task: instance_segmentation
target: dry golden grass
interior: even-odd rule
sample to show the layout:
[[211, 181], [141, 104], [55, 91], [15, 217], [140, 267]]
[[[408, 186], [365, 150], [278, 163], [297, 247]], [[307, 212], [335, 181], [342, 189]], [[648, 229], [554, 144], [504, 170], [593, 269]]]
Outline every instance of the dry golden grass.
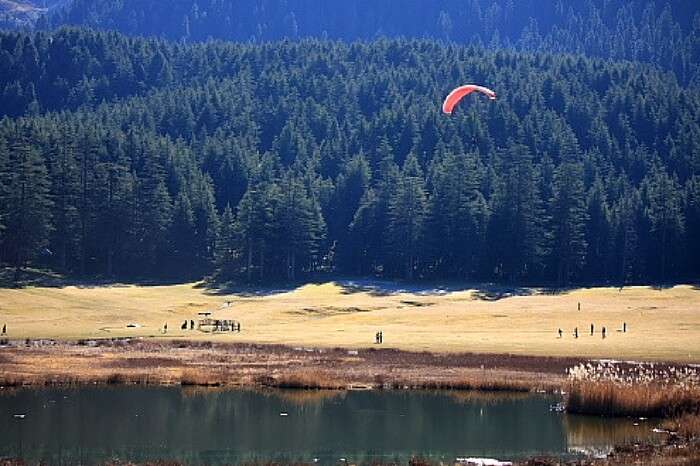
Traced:
[[573, 413], [618, 416], [668, 417], [681, 415], [685, 413], [700, 413], [700, 388], [695, 387], [687, 388], [675, 386], [666, 386], [654, 383], [637, 385], [622, 385], [611, 382], [599, 382], [582, 381], [573, 383], [570, 387], [567, 399], [567, 411]]
[[282, 346], [153, 340], [102, 340], [95, 346], [66, 343], [36, 342], [14, 344], [0, 352], [0, 386], [80, 384], [155, 384], [194, 386], [199, 385], [237, 387], [267, 386], [293, 388], [335, 389], [390, 388], [516, 390], [557, 390], [566, 384], [565, 368], [573, 364], [570, 358], [563, 359], [500, 355], [410, 353], [396, 350], [369, 350], [351, 351], [339, 349], [310, 351]]
[[[397, 292], [331, 283], [306, 285], [290, 291], [257, 296], [209, 291], [195, 284], [161, 286], [31, 287], [23, 289], [0, 289], [0, 325], [7, 323], [10, 339], [49, 338], [63, 340], [133, 337], [283, 344], [302, 347], [351, 348], [373, 347], [375, 331], [383, 330], [384, 346], [414, 351], [447, 352], [467, 352], [695, 362], [700, 361], [700, 291], [692, 286], [679, 286], [660, 290], [644, 287], [580, 289], [557, 294], [535, 289], [468, 289], [447, 292], [424, 290]], [[197, 312], [212, 310], [215, 317], [241, 321], [242, 333], [211, 334], [179, 329], [183, 320], [197, 319]], [[595, 336], [589, 336], [589, 325], [595, 323]], [[600, 328], [607, 328], [607, 338], [601, 339]], [[619, 332], [623, 322], [627, 323], [628, 333]], [[169, 325], [167, 335], [160, 332], [165, 322]], [[557, 328], [564, 330], [564, 338], [557, 338]], [[579, 339], [572, 336], [575, 327], [579, 328]], [[139, 327], [126, 328], [131, 322]]]

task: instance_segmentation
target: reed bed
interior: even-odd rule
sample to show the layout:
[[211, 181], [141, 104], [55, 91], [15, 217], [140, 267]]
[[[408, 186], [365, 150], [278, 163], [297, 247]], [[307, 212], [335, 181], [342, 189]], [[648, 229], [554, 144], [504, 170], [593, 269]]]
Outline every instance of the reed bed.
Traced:
[[412, 381], [402, 380], [386, 382], [379, 388], [402, 389], [437, 390], [481, 391], [496, 392], [529, 392], [533, 390], [533, 386], [531, 382], [498, 378], [490, 378], [487, 375], [483, 378], [475, 378], [454, 380], [434, 381]]
[[569, 370], [570, 383], [566, 406], [568, 412], [572, 413], [617, 416], [638, 416], [667, 418], [687, 414], [700, 414], [700, 374], [696, 367], [645, 363], [601, 362], [582, 364]]
[[666, 421], [662, 424], [662, 428], [671, 432], [674, 432], [687, 440], [693, 440], [695, 439], [700, 440], [700, 415], [696, 414], [686, 414], [679, 417]]
[[257, 382], [261, 385], [271, 387], [286, 389], [339, 390], [344, 390], [350, 385], [350, 381], [341, 379], [337, 377], [322, 371], [308, 370], [303, 370], [293, 373], [284, 374], [274, 377], [258, 377]]

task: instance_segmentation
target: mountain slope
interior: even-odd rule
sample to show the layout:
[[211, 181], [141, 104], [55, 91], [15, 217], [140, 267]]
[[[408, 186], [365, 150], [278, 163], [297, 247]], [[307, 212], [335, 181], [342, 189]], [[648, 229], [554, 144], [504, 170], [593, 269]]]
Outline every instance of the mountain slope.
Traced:
[[321, 0], [176, 0], [165, 2], [158, 0], [75, 0], [71, 6], [50, 16], [42, 23], [44, 28], [65, 25], [85, 26], [115, 30], [131, 35], [152, 36], [191, 42], [212, 39], [259, 42], [308, 37], [338, 39], [347, 41], [370, 40], [380, 37], [430, 38], [489, 46], [493, 48], [512, 47], [519, 50], [578, 53], [605, 58], [636, 60], [653, 63], [674, 71], [682, 82], [697, 80], [700, 60], [700, 3], [694, 0], [602, 0], [569, 2], [561, 0], [443, 0], [427, 2], [420, 0], [355, 0], [340, 2]]
[[[42, 212], [51, 204], [51, 214], [30, 216], [45, 220], [29, 246], [17, 247], [33, 237], [18, 233], [16, 189], [0, 194], [0, 219], [7, 226], [0, 234], [0, 260], [15, 261], [10, 251], [27, 251], [28, 259], [77, 273], [157, 276], [170, 273], [216, 273], [223, 277], [292, 279], [299, 274], [327, 270], [409, 277], [481, 278], [491, 280], [604, 281], [661, 280], [698, 275], [700, 215], [700, 94], [652, 66], [629, 62], [611, 62], [570, 55], [529, 54], [402, 39], [349, 44], [314, 40], [265, 44], [213, 43], [185, 45], [84, 30], [62, 30], [49, 34], [0, 34], [1, 51], [12, 65], [0, 75], [5, 101], [15, 98], [14, 117], [0, 120], [0, 174], [8, 187], [31, 174], [33, 186], [43, 186], [32, 209]], [[499, 100], [468, 99], [451, 118], [440, 114], [440, 101], [454, 85], [475, 81], [497, 89]]]

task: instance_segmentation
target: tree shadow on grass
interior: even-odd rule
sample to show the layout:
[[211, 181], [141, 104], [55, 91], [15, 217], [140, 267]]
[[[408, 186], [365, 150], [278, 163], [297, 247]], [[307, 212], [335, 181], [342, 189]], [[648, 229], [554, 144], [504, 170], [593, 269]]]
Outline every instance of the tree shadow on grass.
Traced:
[[94, 276], [85, 278], [61, 274], [48, 270], [32, 268], [23, 268], [20, 274], [20, 279], [16, 282], [14, 268], [2, 267], [0, 271], [0, 289], [20, 289], [32, 287], [55, 288], [64, 288], [68, 287], [85, 288], [143, 286], [168, 286], [185, 284], [197, 280], [193, 277], [187, 278], [150, 278], [146, 279], [140, 278], [121, 278]]
[[366, 293], [372, 296], [389, 296], [401, 294], [410, 294], [418, 296], [441, 296], [459, 292], [471, 291], [474, 298], [482, 300], [492, 301], [515, 296], [528, 296], [538, 291], [534, 288], [500, 285], [488, 283], [446, 282], [412, 283], [408, 282], [368, 279], [354, 279], [352, 280], [338, 280], [334, 281], [342, 288], [342, 294]]

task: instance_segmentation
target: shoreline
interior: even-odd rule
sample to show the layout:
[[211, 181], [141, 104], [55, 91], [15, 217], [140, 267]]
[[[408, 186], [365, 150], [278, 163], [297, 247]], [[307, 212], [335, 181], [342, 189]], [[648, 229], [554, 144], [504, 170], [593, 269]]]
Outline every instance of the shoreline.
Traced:
[[[462, 390], [557, 394], [563, 397], [573, 386], [568, 374], [572, 368], [591, 363], [589, 359], [495, 354], [410, 352], [388, 348], [361, 349], [292, 347], [280, 345], [129, 339], [106, 339], [71, 342], [50, 340], [10, 341], [0, 349], [0, 393], [10, 393], [16, 388], [104, 386], [145, 386], [218, 387], [228, 389], [372, 390]], [[614, 466], [632, 463], [654, 465], [691, 465], [700, 460], [700, 441], [696, 433], [688, 437], [671, 434], [663, 444], [618, 445], [606, 458], [587, 457], [570, 462], [544, 456], [534, 456], [512, 463], [524, 466], [546, 466], [575, 464], [581, 466]], [[17, 466], [26, 464], [20, 460], [0, 459], [0, 466]], [[431, 466], [430, 462], [418, 460], [409, 462], [409, 466]], [[665, 368], [678, 368], [678, 364], [668, 363]]]
[[388, 348], [361, 349], [292, 347], [281, 345], [164, 340], [118, 339], [96, 339], [72, 342], [49, 340], [15, 340], [0, 348], [0, 387], [114, 384], [206, 386], [251, 388], [262, 387], [313, 389], [460, 389], [469, 390], [558, 392], [567, 384], [566, 370], [588, 360], [580, 358], [527, 356], [496, 354], [411, 352]]

